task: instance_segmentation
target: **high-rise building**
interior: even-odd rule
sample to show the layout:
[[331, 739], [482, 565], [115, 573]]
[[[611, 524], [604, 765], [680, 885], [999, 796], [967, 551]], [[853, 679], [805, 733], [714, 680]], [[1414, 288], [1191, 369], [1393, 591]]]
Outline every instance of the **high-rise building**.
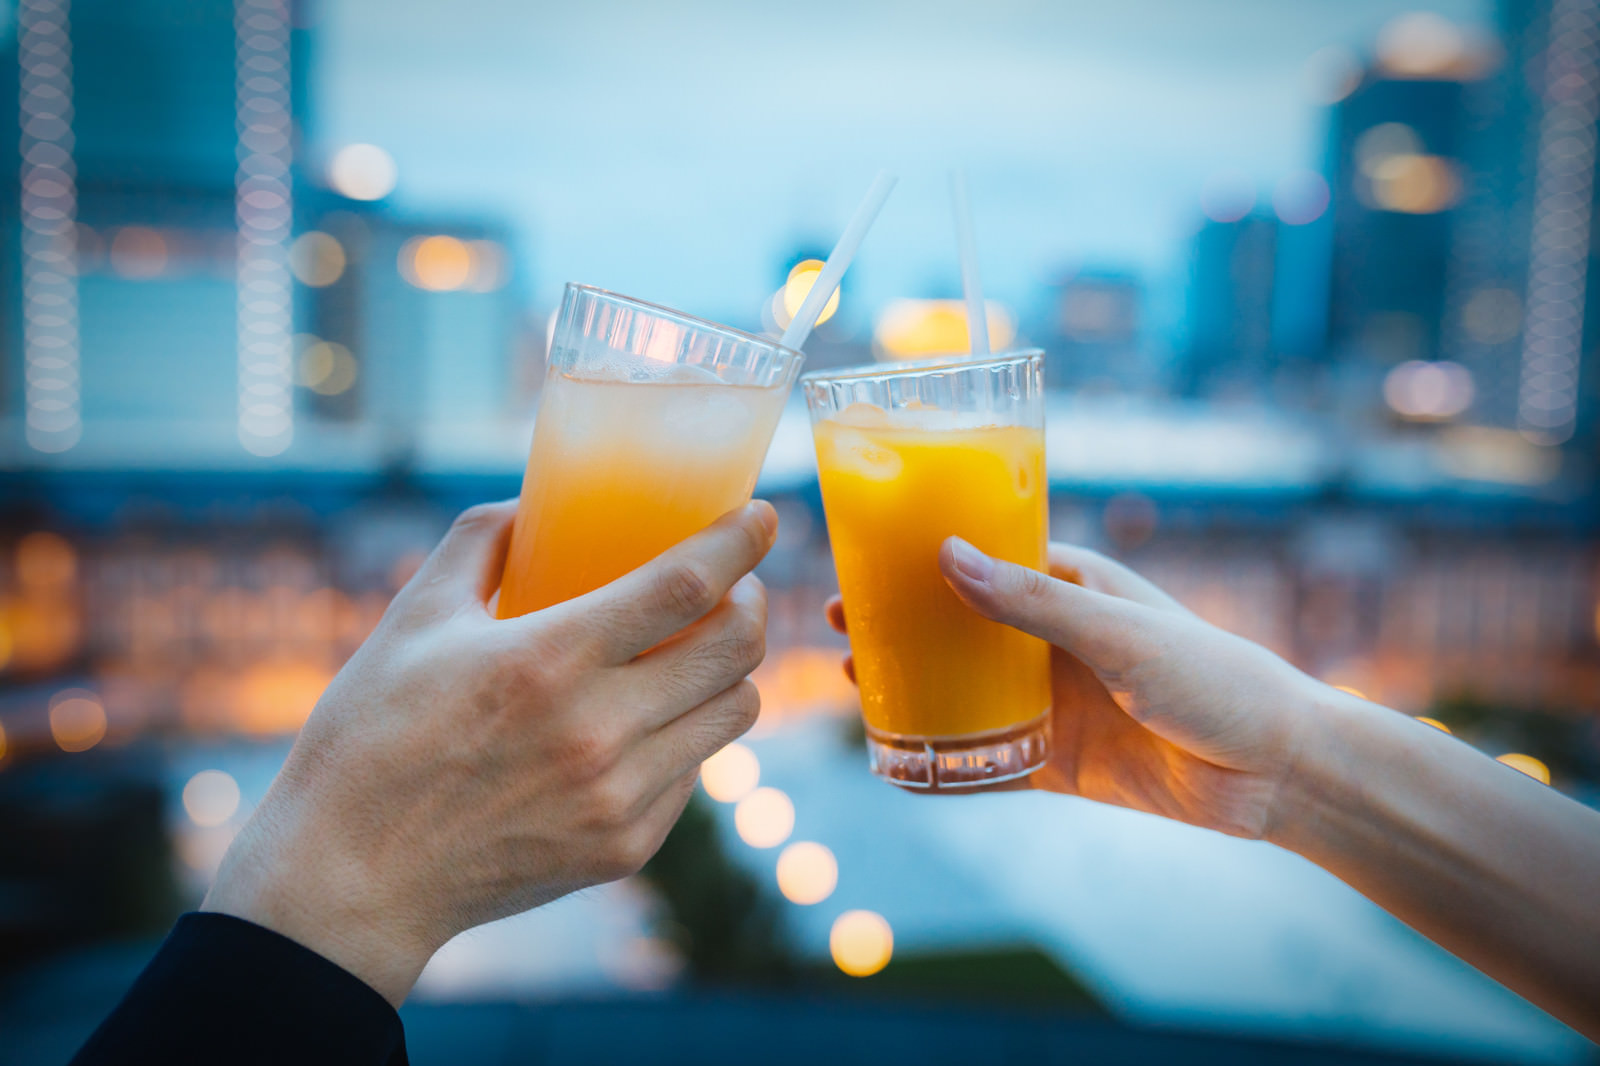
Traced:
[[1379, 69], [1334, 108], [1332, 134], [1333, 257], [1328, 323], [1330, 351], [1340, 363], [1382, 370], [1404, 361], [1438, 358], [1455, 207], [1462, 191], [1463, 83], [1453, 77], [1393, 76]]
[[1143, 346], [1144, 285], [1136, 276], [1116, 271], [1085, 271], [1067, 278], [1057, 286], [1052, 299], [1052, 318], [1047, 327], [1052, 339], [1045, 346], [1049, 354], [1045, 377], [1050, 387], [1107, 387], [1135, 389], [1149, 388], [1155, 376]]
[[1445, 320], [1445, 355], [1469, 368], [1477, 387], [1469, 418], [1480, 424], [1518, 430], [1535, 443], [1591, 448], [1600, 426], [1600, 279], [1590, 265], [1600, 241], [1595, 209], [1600, 200], [1596, 139], [1600, 134], [1600, 0], [1502, 0], [1497, 17], [1504, 62], [1467, 96], [1469, 130], [1464, 198], [1457, 212], [1455, 250]]
[[1251, 216], [1229, 221], [1208, 220], [1195, 237], [1191, 267], [1188, 316], [1191, 333], [1183, 383], [1185, 391], [1203, 395], [1267, 382], [1274, 369], [1274, 307], [1280, 223], [1273, 219]]
[[[0, 47], [0, 267], [0, 446], [34, 462], [61, 451], [127, 459], [156, 442], [166, 463], [178, 455], [209, 464], [284, 453], [304, 431], [365, 421], [391, 428], [360, 439], [382, 441], [383, 459], [411, 449], [395, 441], [432, 414], [479, 421], [504, 408], [517, 311], [509, 288], [509, 242], [480, 226], [418, 226], [380, 203], [394, 182], [392, 161], [376, 148], [350, 154], [343, 178], [335, 155], [328, 189], [306, 159], [315, 119], [306, 79], [312, 37], [296, 0], [19, 0], [14, 45]], [[505, 376], [486, 388], [467, 387], [484, 374]], [[329, 235], [343, 218], [351, 241]]]

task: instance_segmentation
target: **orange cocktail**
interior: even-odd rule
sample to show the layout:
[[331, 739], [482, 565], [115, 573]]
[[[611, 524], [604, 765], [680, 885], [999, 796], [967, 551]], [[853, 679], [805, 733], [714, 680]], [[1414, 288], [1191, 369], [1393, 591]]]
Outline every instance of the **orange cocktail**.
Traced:
[[980, 361], [892, 367], [807, 377], [823, 502], [845, 609], [874, 771], [901, 785], [936, 788], [966, 787], [1008, 779], [1038, 768], [1047, 752], [1050, 700], [1049, 649], [1044, 642], [979, 616], [956, 597], [938, 570], [939, 546], [951, 535], [961, 536], [992, 556], [1042, 570], [1047, 564], [1047, 487], [1038, 379], [1041, 356], [1031, 352]]
[[500, 591], [498, 616], [513, 617], [582, 595], [629, 572], [749, 499], [801, 356], [767, 341], [598, 290], [569, 285], [558, 323]]

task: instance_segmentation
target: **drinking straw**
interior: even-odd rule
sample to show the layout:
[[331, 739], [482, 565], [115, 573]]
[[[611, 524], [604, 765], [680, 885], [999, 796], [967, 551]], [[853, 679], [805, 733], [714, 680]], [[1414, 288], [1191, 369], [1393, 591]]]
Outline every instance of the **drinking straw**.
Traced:
[[950, 174], [952, 201], [957, 235], [962, 283], [967, 312], [971, 355], [984, 356], [989, 355], [989, 341], [986, 312], [979, 278], [973, 219], [964, 170], [955, 170]]
[[805, 342], [879, 212], [898, 179], [887, 171], [880, 171], [821, 270], [798, 311], [782, 336], [780, 343], [787, 348], [799, 350]]

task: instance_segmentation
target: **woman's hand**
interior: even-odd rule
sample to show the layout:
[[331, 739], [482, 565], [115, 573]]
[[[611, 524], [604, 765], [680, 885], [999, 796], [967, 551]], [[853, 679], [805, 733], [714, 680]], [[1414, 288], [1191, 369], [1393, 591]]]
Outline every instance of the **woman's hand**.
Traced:
[[[1151, 813], [1245, 837], [1261, 837], [1269, 830], [1280, 786], [1292, 769], [1313, 697], [1329, 690], [1263, 648], [1204, 622], [1144, 578], [1093, 551], [1060, 544], [1050, 546], [1051, 576], [987, 557], [967, 543], [953, 537], [941, 548], [940, 567], [954, 591], [978, 613], [1040, 637], [1053, 645], [1053, 741], [1049, 764], [1016, 785], [1070, 794]], [[837, 598], [828, 607], [829, 621], [842, 632], [846, 629], [843, 607]]]
[[765, 592], [750, 572], [773, 544], [777, 515], [758, 501], [732, 513], [642, 568], [589, 595], [516, 619], [496, 620], [487, 608], [499, 578], [515, 503], [477, 507], [464, 513], [319, 701], [267, 796], [230, 849], [202, 908], [242, 917], [285, 934], [351, 971], [398, 1005], [434, 950], [462, 930], [634, 872], [654, 853], [689, 799], [701, 761], [746, 731], [755, 721], [759, 699], [748, 675], [764, 658]]

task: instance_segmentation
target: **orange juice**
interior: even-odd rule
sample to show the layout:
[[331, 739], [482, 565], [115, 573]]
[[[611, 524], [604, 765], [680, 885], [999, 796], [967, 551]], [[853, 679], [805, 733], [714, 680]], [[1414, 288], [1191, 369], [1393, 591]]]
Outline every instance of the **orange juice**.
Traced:
[[500, 590], [499, 617], [514, 617], [587, 593], [631, 571], [749, 499], [788, 390], [788, 382], [769, 387], [727, 384], [694, 366], [672, 366], [645, 380], [553, 373], [545, 385]]
[[860, 403], [814, 424], [822, 497], [847, 619], [863, 711], [869, 730], [897, 738], [953, 738], [1004, 730], [1039, 720], [1050, 708], [1049, 650], [1045, 642], [981, 617], [958, 600], [940, 573], [937, 556], [945, 538], [958, 534], [991, 556], [1041, 570], [1047, 563], [1047, 491], [1042, 430], [1034, 426], [968, 424], [934, 411], [884, 410]]

